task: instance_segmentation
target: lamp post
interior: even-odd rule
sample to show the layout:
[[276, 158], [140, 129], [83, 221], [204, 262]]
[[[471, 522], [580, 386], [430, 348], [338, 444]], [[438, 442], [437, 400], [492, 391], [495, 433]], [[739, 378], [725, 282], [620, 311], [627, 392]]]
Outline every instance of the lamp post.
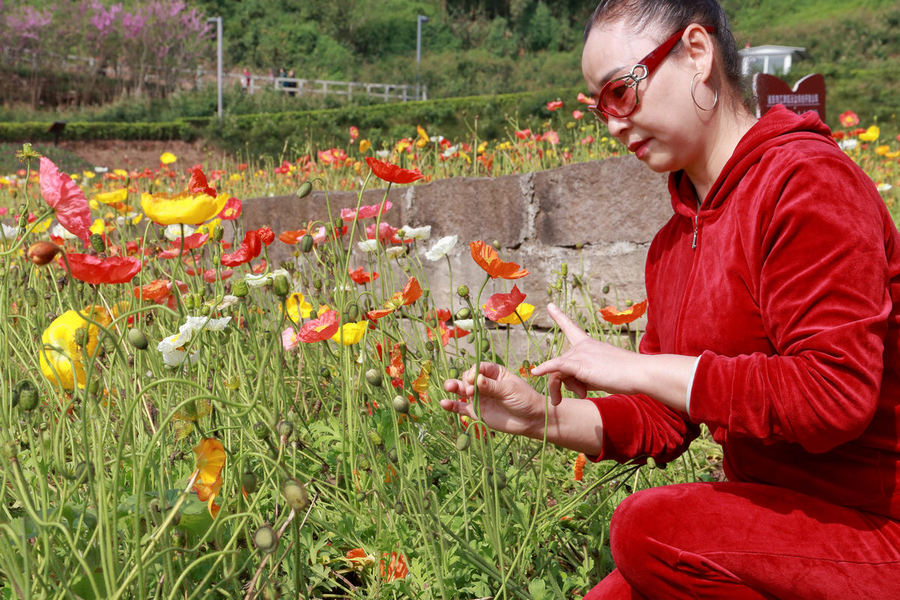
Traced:
[[416, 61], [416, 77], [417, 81], [416, 88], [416, 99], [421, 101], [421, 76], [420, 71], [421, 55], [422, 33], [422, 24], [428, 22], [429, 18], [423, 15], [417, 15], [417, 38]]
[[207, 22], [216, 22], [217, 56], [217, 113], [220, 123], [223, 117], [223, 32], [222, 17], [212, 17], [207, 19]]

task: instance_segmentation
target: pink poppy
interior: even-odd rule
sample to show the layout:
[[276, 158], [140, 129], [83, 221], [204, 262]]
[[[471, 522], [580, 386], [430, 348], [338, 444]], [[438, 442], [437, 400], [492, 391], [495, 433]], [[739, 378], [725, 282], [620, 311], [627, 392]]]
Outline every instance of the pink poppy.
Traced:
[[525, 300], [526, 296], [514, 285], [511, 292], [507, 293], [498, 293], [491, 296], [483, 308], [484, 313], [487, 318], [495, 322], [514, 313], [517, 307]]
[[376, 218], [379, 214], [383, 214], [392, 208], [392, 203], [389, 201], [385, 201], [379, 205], [371, 205], [361, 206], [358, 211], [351, 208], [345, 208], [341, 209], [341, 219], [345, 222], [349, 222], [357, 219]]
[[50, 160], [45, 157], [40, 158], [40, 186], [42, 195], [47, 204], [55, 210], [57, 219], [64, 228], [80, 239], [87, 240], [90, 236], [91, 217], [90, 208], [82, 190], [78, 186], [67, 174], [61, 173], [56, 165]]

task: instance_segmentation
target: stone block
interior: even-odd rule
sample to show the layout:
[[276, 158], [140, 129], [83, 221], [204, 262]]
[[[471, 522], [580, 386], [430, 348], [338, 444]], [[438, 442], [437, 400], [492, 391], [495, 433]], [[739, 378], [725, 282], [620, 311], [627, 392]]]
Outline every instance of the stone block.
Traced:
[[574, 246], [579, 243], [609, 243], [622, 241], [647, 242], [672, 214], [667, 185], [666, 175], [653, 172], [635, 158], [628, 156], [577, 164], [534, 174], [534, 195], [538, 210], [535, 223], [536, 235], [545, 245]]

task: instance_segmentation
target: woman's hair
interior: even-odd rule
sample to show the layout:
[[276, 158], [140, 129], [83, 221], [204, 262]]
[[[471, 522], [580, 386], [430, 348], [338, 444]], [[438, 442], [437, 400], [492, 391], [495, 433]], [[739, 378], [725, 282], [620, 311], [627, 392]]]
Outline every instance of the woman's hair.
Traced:
[[749, 107], [752, 103], [748, 93], [748, 86], [742, 75], [740, 61], [735, 42], [724, 11], [716, 0], [601, 0], [586, 24], [584, 38], [585, 43], [594, 24], [622, 20], [632, 25], [635, 31], [641, 31], [655, 25], [672, 33], [694, 23], [716, 27], [713, 35], [720, 54], [727, 85], [735, 91], [737, 99]]

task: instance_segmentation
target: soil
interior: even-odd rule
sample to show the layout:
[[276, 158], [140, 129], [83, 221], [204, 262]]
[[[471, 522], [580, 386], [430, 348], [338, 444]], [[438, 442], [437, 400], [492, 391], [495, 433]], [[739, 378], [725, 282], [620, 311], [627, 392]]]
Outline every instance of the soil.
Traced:
[[92, 165], [106, 167], [111, 169], [118, 168], [129, 170], [142, 170], [146, 168], [155, 168], [160, 166], [159, 156], [164, 152], [172, 152], [178, 159], [174, 166], [185, 168], [201, 163], [206, 168], [219, 165], [228, 158], [226, 153], [207, 146], [200, 142], [168, 141], [142, 141], [96, 140], [94, 141], [60, 141], [59, 147], [75, 154]]

